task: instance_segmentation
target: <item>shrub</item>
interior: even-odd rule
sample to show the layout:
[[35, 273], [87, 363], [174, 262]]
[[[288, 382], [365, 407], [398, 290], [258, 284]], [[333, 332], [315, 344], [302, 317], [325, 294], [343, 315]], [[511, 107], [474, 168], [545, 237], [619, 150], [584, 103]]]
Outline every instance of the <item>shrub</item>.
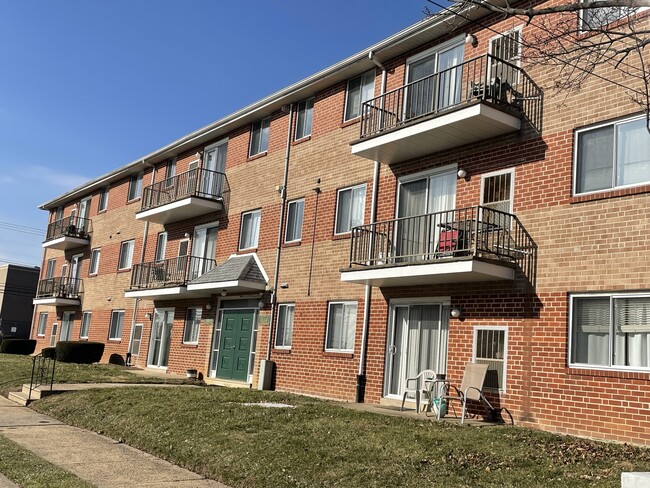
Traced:
[[44, 358], [48, 358], [52, 359], [56, 357], [56, 348], [54, 347], [46, 347], [41, 350], [41, 353]]
[[29, 355], [33, 353], [36, 347], [36, 340], [30, 339], [25, 339], [7, 338], [5, 337], [0, 344], [0, 353], [13, 354], [25, 355]]
[[104, 344], [97, 342], [91, 342], [59, 341], [56, 346], [56, 360], [62, 362], [84, 364], [91, 364], [100, 361], [104, 351]]

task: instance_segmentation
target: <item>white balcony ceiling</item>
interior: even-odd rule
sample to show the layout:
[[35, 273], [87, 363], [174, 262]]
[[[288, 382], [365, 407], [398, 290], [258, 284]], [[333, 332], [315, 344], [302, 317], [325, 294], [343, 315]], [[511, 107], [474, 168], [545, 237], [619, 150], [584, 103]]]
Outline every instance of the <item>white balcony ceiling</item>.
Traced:
[[221, 201], [205, 199], [193, 196], [143, 211], [136, 213], [136, 219], [162, 224], [166, 224], [189, 219], [210, 213], [222, 210], [223, 206]]

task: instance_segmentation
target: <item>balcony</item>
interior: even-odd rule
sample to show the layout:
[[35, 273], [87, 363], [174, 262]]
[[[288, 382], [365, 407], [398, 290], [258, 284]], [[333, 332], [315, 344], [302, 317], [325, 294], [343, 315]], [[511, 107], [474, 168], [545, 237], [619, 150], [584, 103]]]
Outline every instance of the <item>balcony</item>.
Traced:
[[56, 277], [40, 280], [38, 284], [36, 296], [33, 300], [33, 305], [77, 306], [81, 306], [81, 295], [83, 292], [83, 280], [66, 277]]
[[187, 290], [187, 283], [216, 267], [216, 261], [212, 259], [186, 256], [180, 256], [175, 258], [167, 259], [160, 261], [148, 262], [134, 265], [132, 269], [130, 289], [124, 294], [128, 298], [145, 298], [159, 300], [197, 296]]
[[91, 230], [91, 220], [75, 216], [71, 216], [56, 221], [49, 224], [47, 228], [46, 239], [42, 244], [43, 248], [48, 248], [62, 250], [67, 250], [81, 247], [89, 245]]
[[352, 143], [352, 154], [387, 164], [408, 160], [428, 154], [521, 130], [526, 123], [539, 131], [541, 121], [542, 91], [521, 68], [490, 55], [484, 55], [408, 84], [365, 102], [362, 108], [360, 138]]
[[514, 280], [518, 271], [522, 273], [534, 284], [537, 247], [516, 216], [484, 206], [471, 207], [396, 219], [358, 227], [352, 230], [350, 261], [349, 268], [341, 270], [341, 281], [384, 287]]
[[232, 256], [219, 266], [213, 259], [183, 256], [158, 262], [152, 262], [134, 265], [132, 272], [130, 289], [125, 292], [125, 298], [144, 298], [161, 301], [188, 298], [209, 297], [215, 294], [243, 294], [264, 291], [268, 282], [268, 278], [256, 256], [250, 255]]
[[136, 215], [136, 219], [163, 224], [175, 222], [200, 216], [209, 213], [222, 210], [223, 206], [223, 196], [228, 185], [224, 173], [197, 168], [154, 184], [143, 189], [141, 210]]

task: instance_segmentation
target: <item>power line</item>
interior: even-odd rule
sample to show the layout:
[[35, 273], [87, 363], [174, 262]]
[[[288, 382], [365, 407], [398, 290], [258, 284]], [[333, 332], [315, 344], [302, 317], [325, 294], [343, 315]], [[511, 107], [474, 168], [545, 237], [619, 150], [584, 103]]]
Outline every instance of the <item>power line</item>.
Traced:
[[0, 263], [14, 264], [16, 265], [34, 267], [41, 267], [37, 264], [35, 264], [32, 262], [28, 263], [19, 261], [2, 259], [0, 257]]
[[0, 222], [0, 228], [12, 231], [19, 232], [31, 235], [39, 236], [43, 236], [45, 232], [42, 229], [14, 224], [7, 222]]

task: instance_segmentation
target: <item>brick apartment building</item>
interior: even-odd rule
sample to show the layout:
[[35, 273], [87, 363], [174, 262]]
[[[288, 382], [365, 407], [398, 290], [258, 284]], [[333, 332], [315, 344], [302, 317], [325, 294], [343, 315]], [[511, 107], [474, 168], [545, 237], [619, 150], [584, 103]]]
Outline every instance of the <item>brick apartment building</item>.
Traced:
[[622, 89], [635, 81], [614, 78], [616, 85], [591, 77], [579, 92], [556, 99], [545, 93], [557, 73], [540, 67], [528, 69], [519, 59], [519, 42], [536, 27], [517, 21], [471, 12], [463, 25], [433, 16], [355, 55], [42, 205], [50, 214], [32, 333], [42, 348], [63, 339], [105, 341], [104, 361], [116, 355], [136, 365], [179, 373], [196, 368], [208, 381], [268, 386], [268, 371], [275, 389], [349, 401], [392, 402], [400, 400], [407, 378], [429, 367], [458, 383], [468, 361], [489, 362], [488, 388], [494, 404], [508, 409], [519, 425], [647, 445], [650, 420], [650, 238], [646, 232], [650, 202], [650, 141], [643, 114]]

